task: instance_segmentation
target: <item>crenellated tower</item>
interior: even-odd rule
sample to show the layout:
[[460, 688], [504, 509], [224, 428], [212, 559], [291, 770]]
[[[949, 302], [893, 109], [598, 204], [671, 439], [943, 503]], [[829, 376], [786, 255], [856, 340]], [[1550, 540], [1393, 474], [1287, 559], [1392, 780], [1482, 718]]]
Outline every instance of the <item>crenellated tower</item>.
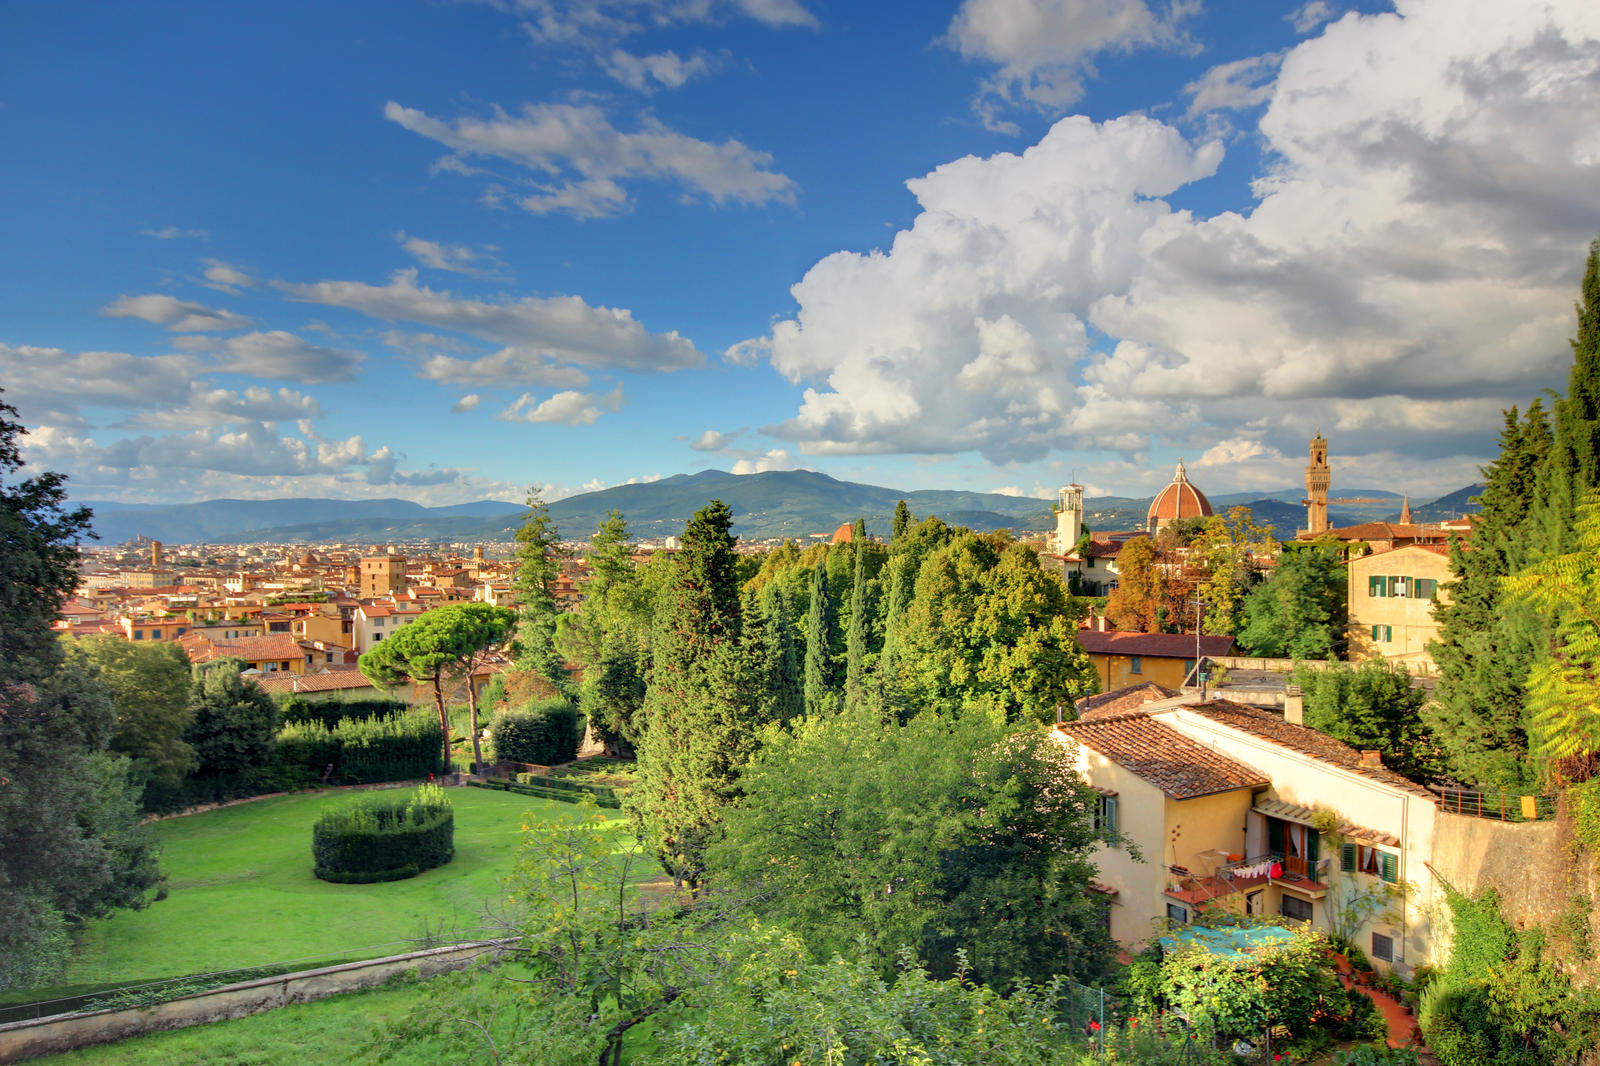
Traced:
[[1331, 473], [1328, 463], [1328, 443], [1319, 430], [1317, 434], [1310, 442], [1309, 462], [1306, 468], [1305, 479], [1307, 498], [1302, 501], [1307, 508], [1308, 532], [1314, 537], [1329, 529], [1328, 506], [1328, 496], [1331, 483]]
[[1070, 553], [1082, 535], [1083, 525], [1083, 485], [1070, 484], [1060, 489], [1058, 501], [1054, 508], [1057, 524], [1050, 550], [1058, 554], [1065, 555]]

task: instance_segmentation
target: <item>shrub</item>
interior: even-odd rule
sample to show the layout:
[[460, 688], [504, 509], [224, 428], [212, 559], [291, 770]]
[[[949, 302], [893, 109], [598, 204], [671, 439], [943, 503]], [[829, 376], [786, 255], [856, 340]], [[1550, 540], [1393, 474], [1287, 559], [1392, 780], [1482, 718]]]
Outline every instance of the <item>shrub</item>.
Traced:
[[319, 722], [326, 730], [331, 730], [344, 720], [377, 717], [388, 717], [406, 712], [410, 705], [404, 701], [386, 698], [340, 699], [313, 700], [298, 694], [290, 694], [279, 699], [283, 722], [287, 724]]
[[441, 786], [426, 784], [409, 795], [398, 797], [366, 795], [347, 805], [326, 810], [313, 826], [314, 873], [319, 879], [337, 883], [369, 883], [403, 879], [449, 862], [453, 857], [453, 810]]
[[550, 789], [557, 789], [594, 795], [597, 799], [608, 800], [619, 800], [616, 790], [608, 786], [591, 784], [566, 778], [532, 773], [519, 773], [514, 776], [517, 783], [525, 785], [535, 785]]
[[358, 784], [423, 778], [441, 770], [440, 754], [441, 742], [439, 723], [426, 710], [415, 710], [385, 717], [342, 719], [329, 731], [316, 721], [304, 721], [285, 727], [278, 737], [279, 779], [284, 787], [299, 787], [319, 782], [328, 764], [334, 765], [333, 784]]
[[492, 732], [497, 759], [542, 765], [554, 765], [574, 760], [581, 740], [582, 722], [575, 706], [569, 701], [555, 699], [538, 701], [520, 710], [503, 712], [493, 719]]

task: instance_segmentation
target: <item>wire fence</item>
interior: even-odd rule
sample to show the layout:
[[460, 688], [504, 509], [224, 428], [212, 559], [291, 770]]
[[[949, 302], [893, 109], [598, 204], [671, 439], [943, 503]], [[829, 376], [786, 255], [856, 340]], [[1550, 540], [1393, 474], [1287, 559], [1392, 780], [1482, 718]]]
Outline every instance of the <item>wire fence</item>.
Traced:
[[96, 986], [68, 995], [0, 1006], [0, 1025], [69, 1013], [151, 1006], [234, 984], [338, 964], [364, 961], [433, 948], [468, 945], [503, 936], [505, 931], [497, 927], [482, 927], [441, 936], [428, 936], [351, 947], [245, 967], [185, 974], [139, 982]]

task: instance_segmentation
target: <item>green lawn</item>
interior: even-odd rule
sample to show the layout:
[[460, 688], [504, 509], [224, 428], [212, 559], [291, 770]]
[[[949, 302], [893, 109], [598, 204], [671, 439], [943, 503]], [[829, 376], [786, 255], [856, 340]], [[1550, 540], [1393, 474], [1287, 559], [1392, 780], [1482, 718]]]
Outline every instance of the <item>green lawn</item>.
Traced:
[[269, 799], [158, 823], [170, 896], [141, 911], [125, 911], [92, 923], [81, 935], [65, 987], [29, 994], [32, 999], [179, 975], [307, 960], [309, 966], [408, 950], [406, 941], [431, 933], [450, 936], [480, 927], [485, 909], [502, 899], [502, 880], [512, 867], [524, 817], [540, 822], [577, 819], [584, 814], [572, 805], [484, 789], [449, 789], [455, 812], [455, 858], [451, 863], [404, 881], [365, 885], [335, 885], [312, 876], [311, 825], [322, 808], [346, 801], [348, 792], [326, 792]]
[[[187, 1066], [191, 1064], [227, 1064], [231, 1066], [277, 1066], [284, 1063], [331, 1064], [371, 1062], [373, 1057], [360, 1053], [364, 1044], [404, 1015], [420, 994], [417, 985], [396, 983], [386, 987], [273, 1010], [240, 1019], [153, 1034], [37, 1060], [43, 1066]], [[395, 1066], [440, 1062], [440, 1049], [419, 1043], [408, 1046], [390, 1062]]]

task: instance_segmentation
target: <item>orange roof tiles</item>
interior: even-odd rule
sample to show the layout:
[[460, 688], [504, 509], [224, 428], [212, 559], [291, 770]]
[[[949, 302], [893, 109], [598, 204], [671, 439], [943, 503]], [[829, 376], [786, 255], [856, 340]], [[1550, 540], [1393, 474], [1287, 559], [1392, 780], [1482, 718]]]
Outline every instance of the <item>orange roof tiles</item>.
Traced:
[[1238, 789], [1266, 786], [1271, 781], [1260, 771], [1206, 748], [1174, 729], [1142, 712], [1057, 725], [1055, 729], [1139, 776], [1175, 799], [1189, 799]]

